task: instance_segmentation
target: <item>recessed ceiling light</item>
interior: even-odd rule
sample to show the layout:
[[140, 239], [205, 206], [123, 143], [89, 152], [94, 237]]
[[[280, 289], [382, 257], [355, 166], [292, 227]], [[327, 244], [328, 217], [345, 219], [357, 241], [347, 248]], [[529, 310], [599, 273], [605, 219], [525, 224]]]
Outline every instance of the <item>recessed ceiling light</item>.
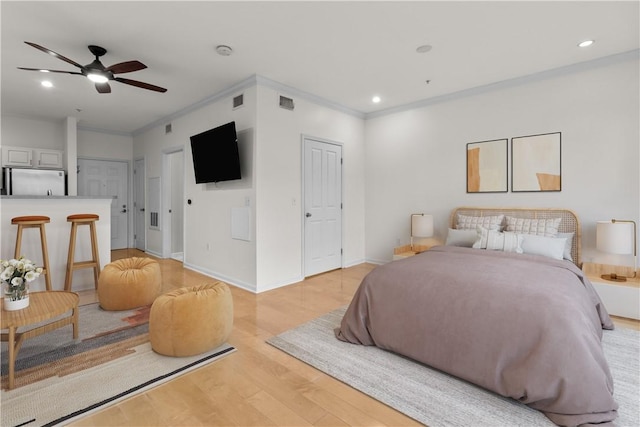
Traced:
[[374, 103], [378, 103], [381, 102], [381, 98], [379, 96], [375, 96], [372, 98], [372, 102]]
[[432, 48], [432, 46], [427, 44], [426, 44], [418, 47], [417, 46], [416, 52], [420, 53], [424, 53], [429, 52]]
[[49, 88], [53, 87], [53, 86], [52, 82], [45, 80], [41, 82], [41, 85], [44, 87]]
[[580, 47], [586, 47], [591, 46], [594, 42], [594, 40], [586, 40], [581, 42], [577, 45]]

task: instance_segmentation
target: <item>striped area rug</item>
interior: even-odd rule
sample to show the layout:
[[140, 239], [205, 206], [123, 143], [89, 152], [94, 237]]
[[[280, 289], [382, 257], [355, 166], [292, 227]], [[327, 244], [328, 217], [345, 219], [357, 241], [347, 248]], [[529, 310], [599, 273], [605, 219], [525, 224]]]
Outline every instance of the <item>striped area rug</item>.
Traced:
[[185, 373], [201, 367], [235, 351], [235, 347], [225, 344], [207, 353], [190, 357], [172, 357], [162, 356], [154, 352], [148, 342], [135, 344], [146, 340], [147, 334], [99, 349], [94, 351], [112, 351], [114, 346], [128, 354], [109, 362], [69, 374], [62, 372], [43, 380], [7, 391], [3, 389], [0, 395], [1, 405], [0, 425], [4, 427], [15, 426], [61, 426], [156, 386]]
[[24, 341], [16, 362], [15, 388], [7, 391], [7, 343], [2, 342], [2, 390], [0, 394], [0, 427], [23, 426], [28, 427], [62, 425], [125, 399], [213, 361], [236, 350], [232, 346], [224, 345], [207, 353], [192, 357], [178, 358], [162, 356], [153, 351], [148, 341], [148, 323], [150, 306], [118, 312], [102, 310], [96, 303], [79, 307], [79, 338], [73, 341], [71, 324], [50, 332]]
[[[505, 398], [449, 375], [390, 352], [375, 347], [355, 345], [337, 340], [334, 335], [334, 328], [338, 327], [346, 309], [344, 307], [269, 339], [268, 343], [307, 363], [426, 425], [462, 427], [473, 426], [532, 426], [549, 427], [555, 425], [541, 413], [514, 400]], [[615, 398], [619, 405], [617, 425], [623, 427], [640, 426], [640, 332], [623, 328], [604, 332], [603, 346], [614, 380]]]
[[[18, 353], [16, 364], [15, 385], [19, 387], [39, 381], [62, 372], [68, 374], [121, 357], [128, 353], [120, 346], [114, 344], [147, 334], [150, 306], [124, 311], [104, 311], [96, 303], [79, 306], [79, 338], [73, 341], [72, 326], [68, 325], [45, 334], [24, 341]], [[8, 382], [8, 344], [3, 341], [1, 356], [2, 389], [6, 389]], [[109, 345], [112, 350], [97, 350]], [[133, 342], [147, 342], [144, 337]]]

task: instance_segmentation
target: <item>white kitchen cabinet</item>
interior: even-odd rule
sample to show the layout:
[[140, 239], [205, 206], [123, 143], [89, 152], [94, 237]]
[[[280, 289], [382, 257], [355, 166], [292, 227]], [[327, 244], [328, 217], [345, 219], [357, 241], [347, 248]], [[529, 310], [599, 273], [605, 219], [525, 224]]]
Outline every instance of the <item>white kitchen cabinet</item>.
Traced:
[[33, 148], [7, 146], [2, 146], [2, 167], [36, 168], [55, 169], [63, 169], [63, 160], [64, 152], [61, 150]]
[[5, 146], [3, 145], [1, 150], [2, 160], [2, 166], [7, 167], [32, 167], [32, 157], [33, 149], [29, 148], [19, 147]]
[[40, 168], [63, 169], [63, 151], [59, 150], [45, 149], [33, 149], [33, 167]]

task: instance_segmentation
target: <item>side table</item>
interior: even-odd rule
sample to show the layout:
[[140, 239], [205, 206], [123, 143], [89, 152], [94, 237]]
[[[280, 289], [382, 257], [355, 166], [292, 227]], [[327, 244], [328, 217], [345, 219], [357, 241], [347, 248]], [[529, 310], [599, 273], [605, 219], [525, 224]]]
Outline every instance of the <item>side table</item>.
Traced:
[[414, 243], [413, 250], [410, 245], [406, 245], [394, 248], [393, 260], [397, 260], [412, 256], [422, 252], [426, 251], [435, 246], [442, 245], [443, 243], [435, 239], [430, 239], [424, 244], [419, 245]]
[[[640, 320], [640, 271], [638, 271], [635, 278], [630, 277], [633, 276], [633, 268], [584, 262], [582, 268], [587, 277], [592, 283], [603, 302], [607, 310], [611, 315]], [[609, 281], [601, 277], [602, 274], [608, 274], [613, 272], [620, 275], [629, 276], [629, 278], [623, 282]]]
[[[3, 332], [0, 337], [2, 342], [8, 342], [9, 361], [9, 382], [8, 389], [12, 389], [14, 385], [15, 363], [18, 352], [24, 340], [41, 335], [69, 324], [73, 324], [73, 338], [78, 339], [78, 306], [79, 298], [76, 293], [63, 291], [45, 291], [43, 292], [34, 292], [29, 294], [30, 305], [24, 309], [13, 311], [6, 311], [2, 307], [0, 325], [2, 330], [8, 330], [8, 332]], [[70, 315], [21, 332], [17, 332], [18, 328], [25, 327], [59, 317], [70, 311]]]

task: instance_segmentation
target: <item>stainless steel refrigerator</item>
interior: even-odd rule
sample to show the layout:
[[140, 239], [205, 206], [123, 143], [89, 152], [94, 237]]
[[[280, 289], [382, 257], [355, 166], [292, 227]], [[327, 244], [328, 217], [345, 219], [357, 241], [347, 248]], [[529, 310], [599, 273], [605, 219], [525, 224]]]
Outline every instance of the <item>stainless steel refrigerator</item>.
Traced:
[[66, 187], [65, 172], [61, 170], [27, 169], [13, 168], [4, 168], [4, 189], [7, 195], [61, 196], [66, 195]]

